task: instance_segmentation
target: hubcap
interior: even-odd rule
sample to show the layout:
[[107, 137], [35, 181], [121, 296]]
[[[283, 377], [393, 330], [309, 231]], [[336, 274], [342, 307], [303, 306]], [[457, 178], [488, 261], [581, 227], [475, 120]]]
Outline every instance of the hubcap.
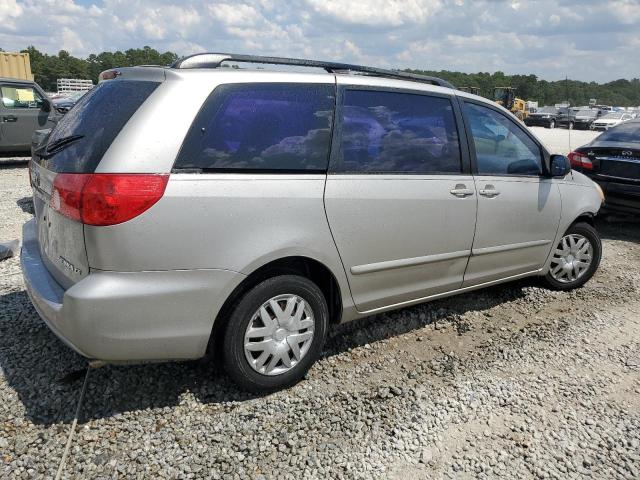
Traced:
[[246, 359], [254, 370], [262, 374], [271, 376], [285, 373], [297, 365], [308, 352], [313, 339], [315, 323], [312, 310], [309, 306], [301, 297], [291, 294], [284, 294], [271, 298], [260, 307], [253, 315], [246, 329], [244, 340], [244, 350]]
[[568, 283], [573, 282], [581, 278], [589, 268], [593, 259], [593, 246], [587, 238], [578, 234], [571, 234], [563, 237], [554, 251], [550, 267], [550, 274], [556, 280], [562, 283]]

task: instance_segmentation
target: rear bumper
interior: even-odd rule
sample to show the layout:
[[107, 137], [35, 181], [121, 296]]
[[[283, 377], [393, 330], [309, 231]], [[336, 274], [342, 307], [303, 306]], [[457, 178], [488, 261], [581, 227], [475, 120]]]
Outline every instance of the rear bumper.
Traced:
[[92, 271], [89, 275], [65, 291], [47, 271], [39, 252], [35, 219], [24, 224], [21, 263], [27, 292], [36, 310], [53, 332], [66, 344], [85, 357], [116, 362], [199, 358], [205, 354], [214, 319], [228, 296], [244, 277], [241, 273], [216, 269], [175, 271], [127, 272]]

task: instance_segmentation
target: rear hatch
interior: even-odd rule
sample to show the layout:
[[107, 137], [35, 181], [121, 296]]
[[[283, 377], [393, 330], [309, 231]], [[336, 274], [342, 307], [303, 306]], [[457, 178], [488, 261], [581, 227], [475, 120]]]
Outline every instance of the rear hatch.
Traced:
[[159, 82], [130, 80], [112, 80], [100, 84], [82, 98], [59, 122], [53, 129], [46, 140], [34, 152], [30, 165], [31, 181], [34, 193], [34, 202], [41, 256], [48, 270], [63, 288], [68, 288], [89, 274], [89, 267], [85, 244], [83, 223], [61, 207], [61, 190], [56, 188], [56, 180], [66, 176], [67, 186], [70, 179], [82, 181], [84, 176], [93, 174], [108, 148], [130, 118], [158, 86]]
[[640, 122], [630, 121], [619, 125], [603, 133], [591, 144], [580, 148], [583, 153], [587, 155], [593, 164], [592, 173], [603, 180], [633, 184], [640, 184]]
[[616, 180], [627, 180], [633, 182], [640, 182], [640, 148], [636, 149], [625, 147], [598, 147], [590, 150], [591, 155], [594, 166], [594, 172], [602, 176], [606, 176]]

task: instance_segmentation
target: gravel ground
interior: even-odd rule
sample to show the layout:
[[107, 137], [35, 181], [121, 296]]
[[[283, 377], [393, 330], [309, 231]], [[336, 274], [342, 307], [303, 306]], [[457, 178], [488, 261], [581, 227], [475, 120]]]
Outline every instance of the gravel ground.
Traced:
[[[604, 256], [598, 275], [583, 288], [571, 293], [550, 292], [532, 281], [509, 284], [366, 319], [332, 329], [324, 354], [302, 383], [288, 390], [259, 398], [238, 391], [215, 366], [204, 361], [130, 366], [109, 366], [89, 371], [84, 400], [62, 478], [112, 479], [117, 478], [388, 478], [392, 479], [461, 478], [640, 478], [640, 225], [600, 221], [599, 227], [604, 239]], [[66, 348], [46, 327], [29, 304], [15, 258], [0, 263], [0, 478], [52, 478], [58, 469], [82, 390], [86, 361]], [[30, 216], [16, 202], [30, 194], [26, 168], [0, 170], [0, 239], [9, 240], [18, 234], [20, 224]]]

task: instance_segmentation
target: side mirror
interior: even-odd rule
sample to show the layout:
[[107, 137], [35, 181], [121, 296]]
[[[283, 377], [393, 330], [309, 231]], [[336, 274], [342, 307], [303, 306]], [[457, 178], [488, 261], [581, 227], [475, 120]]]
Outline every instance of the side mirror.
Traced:
[[51, 101], [47, 99], [43, 99], [43, 103], [41, 108], [44, 112], [48, 112], [47, 113], [51, 111], [52, 107]]
[[550, 162], [550, 171], [551, 177], [558, 177], [562, 178], [571, 172], [571, 165], [569, 160], [566, 156], [562, 155], [551, 155]]

